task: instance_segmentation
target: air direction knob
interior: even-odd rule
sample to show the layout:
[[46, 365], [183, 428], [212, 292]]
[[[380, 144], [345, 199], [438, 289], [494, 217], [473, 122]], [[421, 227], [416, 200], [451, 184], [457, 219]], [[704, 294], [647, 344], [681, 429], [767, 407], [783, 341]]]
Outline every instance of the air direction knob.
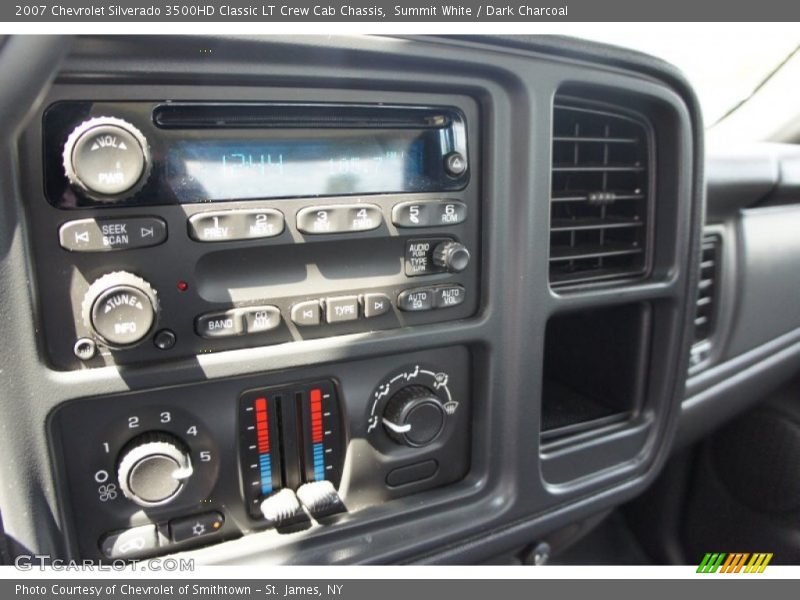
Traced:
[[440, 434], [444, 427], [446, 415], [445, 409], [437, 395], [427, 387], [418, 385], [412, 385], [401, 389], [390, 399], [386, 406], [383, 416], [383, 426], [389, 437], [399, 444], [414, 447], [421, 447], [432, 443]]

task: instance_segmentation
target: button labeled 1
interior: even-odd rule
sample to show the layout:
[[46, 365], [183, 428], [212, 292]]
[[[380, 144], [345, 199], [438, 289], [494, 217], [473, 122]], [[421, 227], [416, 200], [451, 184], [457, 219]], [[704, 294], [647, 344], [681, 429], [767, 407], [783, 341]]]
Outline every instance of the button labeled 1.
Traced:
[[220, 242], [267, 238], [279, 235], [284, 231], [284, 217], [280, 211], [272, 209], [233, 210], [198, 213], [189, 218], [188, 229], [191, 238], [200, 242]]

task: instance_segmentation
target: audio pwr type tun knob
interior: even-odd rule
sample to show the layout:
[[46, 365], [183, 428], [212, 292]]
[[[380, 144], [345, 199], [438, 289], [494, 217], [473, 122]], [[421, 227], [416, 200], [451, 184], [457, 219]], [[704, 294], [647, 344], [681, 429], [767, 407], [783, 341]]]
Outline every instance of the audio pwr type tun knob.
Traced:
[[446, 241], [440, 243], [435, 247], [433, 255], [433, 262], [438, 266], [444, 268], [448, 271], [454, 273], [462, 272], [468, 266], [470, 259], [470, 254], [467, 248], [463, 244], [453, 241]]
[[151, 164], [148, 144], [143, 134], [133, 125], [121, 119], [110, 117], [96, 117], [88, 120], [76, 127], [67, 139], [63, 152], [63, 163], [66, 176], [72, 186], [90, 198], [102, 202], [114, 202], [133, 195], [145, 184], [149, 176]]
[[432, 443], [440, 434], [444, 427], [446, 417], [446, 413], [441, 401], [435, 393], [425, 386], [413, 385], [401, 389], [388, 401], [383, 416], [383, 425], [388, 435], [397, 443], [412, 447], [421, 447]]
[[84, 298], [82, 312], [84, 324], [98, 340], [114, 350], [133, 346], [145, 339], [154, 327], [158, 313], [158, 303], [156, 291], [143, 279], [130, 273], [121, 271], [108, 274], [98, 279], [91, 285]]
[[168, 503], [180, 493], [193, 471], [190, 457], [182, 442], [169, 434], [155, 432], [146, 434], [134, 439], [121, 454], [118, 461], [117, 474], [121, 490], [126, 497], [140, 506], [149, 507], [159, 506]]

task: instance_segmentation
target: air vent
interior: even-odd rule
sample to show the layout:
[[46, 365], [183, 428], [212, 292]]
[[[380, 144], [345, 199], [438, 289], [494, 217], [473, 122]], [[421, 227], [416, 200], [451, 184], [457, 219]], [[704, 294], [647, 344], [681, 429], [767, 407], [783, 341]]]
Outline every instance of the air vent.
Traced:
[[715, 235], [706, 235], [703, 239], [695, 319], [694, 330], [694, 342], [698, 343], [710, 339], [714, 331], [716, 293], [720, 243], [719, 237]]
[[572, 284], [643, 276], [646, 272], [649, 193], [649, 130], [643, 122], [622, 113], [588, 107], [564, 98], [557, 97], [554, 112], [551, 205], [550, 278], [552, 285]]

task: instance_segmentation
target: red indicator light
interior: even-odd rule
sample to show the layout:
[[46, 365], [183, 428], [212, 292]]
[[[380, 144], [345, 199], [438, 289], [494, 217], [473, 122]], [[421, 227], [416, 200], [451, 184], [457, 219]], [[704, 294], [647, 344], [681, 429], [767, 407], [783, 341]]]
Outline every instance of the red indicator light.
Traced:
[[182, 292], [188, 291], [187, 290], [189, 286], [187, 282], [185, 281], [179, 281], [177, 284], [177, 289]]

